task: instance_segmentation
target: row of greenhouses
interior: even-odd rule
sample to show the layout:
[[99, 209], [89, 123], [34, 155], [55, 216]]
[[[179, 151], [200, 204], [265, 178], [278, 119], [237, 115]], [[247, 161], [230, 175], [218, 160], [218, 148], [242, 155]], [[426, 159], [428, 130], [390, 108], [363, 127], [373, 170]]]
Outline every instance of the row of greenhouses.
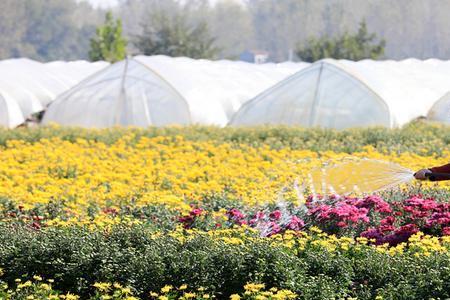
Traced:
[[44, 112], [41, 124], [57, 123], [62, 125], [101, 128], [115, 126], [155, 126], [196, 124], [226, 126], [248, 126], [272, 124], [343, 129], [343, 128], [373, 126], [399, 127], [417, 118], [425, 117], [429, 120], [450, 123], [450, 61], [409, 59], [400, 61], [383, 61], [363, 60], [358, 62], [327, 59], [312, 64], [291, 62], [276, 64], [271, 63], [258, 65], [243, 62], [198, 60], [181, 57], [175, 58], [164, 56], [137, 56], [112, 64], [101, 62], [90, 63], [85, 61], [41, 63], [26, 59], [13, 59], [0, 62], [0, 125], [12, 128], [33, 119], [36, 113]]
[[58, 61], [44, 64], [28, 59], [12, 59], [0, 61], [0, 126], [12, 128], [22, 124], [34, 114], [45, 111], [49, 104], [53, 102], [58, 96], [76, 85], [82, 80], [91, 75], [107, 67], [110, 64], [103, 62], [90, 63], [85, 61], [64, 62]]

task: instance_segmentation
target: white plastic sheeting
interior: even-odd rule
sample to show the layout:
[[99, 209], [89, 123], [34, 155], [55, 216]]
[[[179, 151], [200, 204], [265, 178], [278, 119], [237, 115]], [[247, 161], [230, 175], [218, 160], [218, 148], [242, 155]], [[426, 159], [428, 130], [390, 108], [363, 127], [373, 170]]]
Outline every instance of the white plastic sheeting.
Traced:
[[188, 102], [194, 123], [225, 126], [241, 105], [266, 89], [310, 64], [304, 63], [290, 63], [257, 65], [244, 62], [221, 60], [223, 61], [196, 60], [184, 57], [174, 58], [163, 56], [138, 56], [134, 58], [155, 70], [164, 78], [173, 85]]
[[137, 60], [132, 59], [119, 62], [99, 72], [81, 83], [69, 91], [63, 94], [49, 106], [44, 116], [43, 123], [56, 123], [64, 125], [100, 128], [118, 125], [129, 126], [140, 126], [144, 127], [152, 125], [160, 126], [174, 124], [191, 124], [191, 119], [189, 109], [185, 99], [165, 80], [156, 73]]
[[27, 59], [12, 59], [0, 61], [0, 88], [8, 93], [17, 103], [21, 107], [24, 117], [26, 117], [36, 112], [42, 111], [47, 104], [59, 93], [64, 91], [67, 87], [62, 80], [58, 79], [57, 76], [46, 69], [43, 64]]
[[77, 61], [56, 61], [50, 62], [45, 64], [45, 67], [60, 78], [68, 87], [72, 87], [79, 83], [91, 75], [109, 66], [109, 63], [104, 61], [92, 62], [82, 60]]
[[0, 90], [0, 126], [9, 128], [13, 128], [21, 124], [25, 121], [22, 113], [21, 109], [14, 99], [11, 98], [7, 93]]
[[391, 61], [378, 61], [366, 60], [355, 62], [344, 60], [337, 60], [327, 59], [318, 62], [286, 79], [248, 102], [236, 113], [230, 123], [235, 126], [246, 125], [271, 124], [299, 125], [309, 127], [315, 126], [338, 129], [378, 125], [389, 127], [401, 126], [418, 117], [426, 115], [433, 103], [450, 89], [450, 61], [429, 60], [423, 61], [412, 59], [404, 60], [399, 62]]
[[28, 59], [22, 58], [20, 59], [12, 59], [0, 61], [0, 92], [3, 98], [7, 100], [12, 106], [19, 107], [22, 114], [22, 118], [12, 118], [16, 121], [12, 122], [0, 118], [0, 124], [15, 124], [13, 125], [4, 125], [11, 127], [18, 125], [17, 120], [22, 119], [21, 124], [27, 118], [33, 114], [42, 111], [58, 95], [64, 92], [79, 82], [87, 76], [109, 65], [103, 62], [95, 63], [89, 63], [84, 61], [63, 63], [59, 62], [45, 64]]
[[[163, 56], [138, 56], [129, 59], [129, 65], [125, 72], [125, 62], [113, 65], [78, 85], [60, 97], [50, 106], [44, 117], [44, 123], [55, 122], [60, 124], [93, 127], [106, 127], [115, 125], [158, 126], [170, 124], [203, 124], [224, 126], [243, 103], [274, 84], [308, 65], [291, 63], [256, 65], [243, 62], [196, 60], [182, 57], [174, 58]], [[116, 111], [118, 100], [123, 101], [122, 112]], [[127, 118], [118, 119], [112, 116], [125, 113]], [[122, 94], [119, 89], [121, 82], [125, 82]], [[139, 86], [131, 82], [140, 82]], [[100, 84], [105, 87], [98, 90]], [[141, 80], [146, 75], [149, 79]]]
[[432, 121], [440, 122], [450, 124], [450, 90], [449, 92], [436, 102], [432, 107], [428, 113], [427, 118], [428, 119]]

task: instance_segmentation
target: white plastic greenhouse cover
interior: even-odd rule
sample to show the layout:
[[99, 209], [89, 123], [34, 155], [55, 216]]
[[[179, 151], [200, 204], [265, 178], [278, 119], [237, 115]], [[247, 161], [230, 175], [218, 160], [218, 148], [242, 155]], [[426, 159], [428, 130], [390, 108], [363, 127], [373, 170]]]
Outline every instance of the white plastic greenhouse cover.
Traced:
[[225, 126], [233, 115], [243, 104], [269, 87], [309, 65], [305, 63], [289, 63], [275, 64], [271, 63], [258, 65], [244, 62], [223, 60], [219, 61], [213, 61], [201, 59], [197, 60], [184, 57], [173, 58], [160, 55], [156, 56], [137, 56], [136, 59], [154, 70], [174, 86], [187, 101], [191, 112], [193, 123]]
[[398, 62], [365, 60], [357, 62], [327, 59], [318, 62], [286, 79], [248, 102], [235, 115], [229, 124], [234, 126], [246, 125], [273, 124], [298, 125], [309, 127], [315, 126], [338, 129], [379, 125], [390, 127], [400, 126], [420, 116], [425, 116], [432, 105], [446, 92], [450, 89], [450, 61], [429, 60], [423, 61], [410, 59]]
[[48, 108], [43, 119], [44, 124], [55, 122], [64, 125], [100, 128], [109, 127], [117, 125], [130, 126], [147, 126], [154, 125], [158, 126], [174, 124], [190, 124], [191, 120], [188, 105], [181, 95], [166, 81], [156, 73], [138, 61], [131, 59], [116, 63], [90, 77], [56, 99]]
[[0, 127], [13, 128], [21, 124], [25, 121], [23, 115], [19, 106], [14, 99], [11, 98], [7, 93], [0, 90]]
[[427, 119], [434, 121], [450, 124], [450, 91], [445, 95], [433, 105], [429, 112], [427, 116]]
[[72, 87], [79, 83], [91, 75], [109, 66], [109, 63], [104, 61], [90, 62], [82, 60], [77, 61], [55, 61], [44, 64], [46, 68], [58, 76], [67, 86]]
[[0, 90], [7, 95], [10, 101], [15, 101], [22, 111], [22, 118], [25, 119], [34, 113], [42, 111], [58, 95], [66, 91], [86, 77], [109, 64], [102, 62], [98, 63], [78, 62], [58, 62], [45, 64], [24, 58], [0, 61]]
[[29, 88], [29, 91], [39, 99], [42, 105], [46, 105], [59, 94], [67, 90], [70, 86], [60, 75], [47, 68], [45, 64], [25, 58], [21, 58], [19, 59], [13, 59], [0, 61], [0, 70], [1, 78], [6, 79], [13, 80], [19, 84], [24, 88]]
[[43, 110], [45, 106], [59, 93], [65, 90], [67, 86], [53, 74], [45, 69], [41, 63], [26, 59], [12, 59], [8, 60], [0, 61], [0, 88], [9, 94], [17, 103], [21, 107], [24, 117], [26, 117], [36, 112]]
[[[308, 65], [290, 63], [257, 65], [241, 62], [198, 60], [183, 57], [175, 58], [164, 56], [138, 56], [129, 60], [129, 67], [125, 73], [123, 63], [116, 64], [94, 75], [57, 99], [49, 108], [44, 117], [44, 123], [54, 122], [62, 124], [95, 127], [104, 127], [116, 125], [135, 125], [140, 126], [195, 123], [202, 124], [226, 125], [229, 119], [242, 104], [270, 86]], [[137, 118], [142, 121], [114, 122], [107, 114], [114, 110], [112, 103], [118, 99], [118, 93], [121, 80], [125, 81], [124, 98], [124, 109], [129, 105], [127, 114], [132, 118]], [[133, 92], [129, 92], [128, 83], [148, 75], [147, 84], [131, 85]], [[101, 81], [108, 82], [108, 88], [98, 90], [94, 87]], [[131, 108], [142, 102], [146, 102], [146, 109]], [[144, 111], [152, 118], [140, 116]], [[158, 101], [171, 104], [155, 105]], [[104, 106], [98, 105], [103, 98]], [[98, 119], [100, 115], [101, 120], [96, 121], [87, 119]]]

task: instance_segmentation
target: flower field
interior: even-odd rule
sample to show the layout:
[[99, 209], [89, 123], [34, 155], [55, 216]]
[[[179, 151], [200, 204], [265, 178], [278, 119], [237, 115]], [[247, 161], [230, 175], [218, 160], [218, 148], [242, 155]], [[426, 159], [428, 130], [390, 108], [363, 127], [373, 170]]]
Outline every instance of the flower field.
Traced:
[[450, 131], [448, 127], [416, 123], [400, 130], [368, 129], [341, 131], [276, 128], [222, 129], [205, 127], [95, 130], [67, 129], [52, 127], [0, 131], [0, 287], [0, 299], [329, 299], [445, 299], [450, 297], [450, 183], [417, 183], [394, 190], [371, 195], [322, 195], [317, 202], [309, 195], [299, 195], [295, 185], [306, 178], [310, 171], [327, 163], [342, 160], [350, 156], [394, 162], [413, 170], [445, 164], [450, 161]]

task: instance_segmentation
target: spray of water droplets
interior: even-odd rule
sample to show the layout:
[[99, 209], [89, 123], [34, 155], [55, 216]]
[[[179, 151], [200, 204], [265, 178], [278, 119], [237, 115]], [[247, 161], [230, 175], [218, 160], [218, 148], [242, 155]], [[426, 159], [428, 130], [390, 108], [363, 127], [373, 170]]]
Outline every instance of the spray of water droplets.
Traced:
[[[305, 215], [308, 211], [305, 196], [306, 194], [311, 195], [313, 205], [315, 202], [328, 200], [327, 196], [332, 195], [335, 200], [344, 195], [355, 195], [357, 196], [394, 188], [400, 185], [405, 184], [413, 180], [413, 171], [394, 163], [370, 159], [355, 159], [351, 158], [342, 161], [336, 164], [326, 164], [322, 167], [314, 170], [305, 178], [295, 180], [293, 186], [299, 201], [300, 205], [294, 208], [288, 209], [288, 203], [282, 198], [283, 190], [280, 194], [276, 206], [281, 215], [280, 219], [276, 223], [261, 219], [257, 224], [256, 228], [260, 231], [261, 236], [267, 236], [274, 233], [278, 227], [285, 228], [292, 222], [292, 218], [298, 215]], [[263, 214], [267, 216], [267, 210]]]
[[310, 189], [313, 195], [321, 194], [322, 195], [334, 194], [343, 195], [353, 194], [358, 195], [376, 192], [393, 188], [409, 182], [414, 178], [413, 171], [394, 163], [370, 159], [350, 159], [339, 164], [331, 165], [325, 167], [317, 170], [313, 170], [309, 175], [309, 183]]

